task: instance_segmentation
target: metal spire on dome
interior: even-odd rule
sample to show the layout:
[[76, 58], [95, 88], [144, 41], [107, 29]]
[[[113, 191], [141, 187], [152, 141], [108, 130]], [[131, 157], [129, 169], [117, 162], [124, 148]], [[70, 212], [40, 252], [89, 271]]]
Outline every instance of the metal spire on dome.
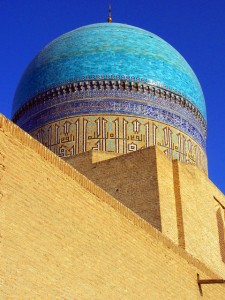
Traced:
[[109, 1], [108, 10], [108, 23], [111, 23], [112, 21], [112, 14], [111, 5]]

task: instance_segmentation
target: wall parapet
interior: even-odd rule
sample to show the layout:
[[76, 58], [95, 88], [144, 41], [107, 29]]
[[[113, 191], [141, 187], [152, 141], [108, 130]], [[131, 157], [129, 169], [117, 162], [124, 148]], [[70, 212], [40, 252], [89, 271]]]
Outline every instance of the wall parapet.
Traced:
[[83, 187], [98, 198], [101, 201], [105, 202], [130, 221], [136, 226], [140, 227], [153, 237], [160, 243], [161, 243], [166, 247], [172, 250], [193, 265], [198, 268], [211, 277], [218, 278], [218, 276], [203, 263], [198, 260], [188, 253], [183, 249], [174, 244], [170, 239], [164, 236], [147, 222], [122, 204], [110, 195], [72, 167], [48, 149], [43, 145], [37, 141], [8, 119], [0, 113], [0, 135], [2, 133], [7, 135], [9, 134], [20, 141], [20, 143], [34, 151], [41, 156], [41, 158], [45, 160], [49, 163], [58, 168], [66, 175], [70, 177], [79, 183]]

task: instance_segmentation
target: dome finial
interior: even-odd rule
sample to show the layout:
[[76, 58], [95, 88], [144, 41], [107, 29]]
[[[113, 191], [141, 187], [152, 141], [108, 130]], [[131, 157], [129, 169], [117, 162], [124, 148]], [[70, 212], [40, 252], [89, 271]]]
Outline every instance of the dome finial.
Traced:
[[108, 10], [108, 23], [111, 23], [112, 21], [111, 7], [111, 5], [109, 1]]

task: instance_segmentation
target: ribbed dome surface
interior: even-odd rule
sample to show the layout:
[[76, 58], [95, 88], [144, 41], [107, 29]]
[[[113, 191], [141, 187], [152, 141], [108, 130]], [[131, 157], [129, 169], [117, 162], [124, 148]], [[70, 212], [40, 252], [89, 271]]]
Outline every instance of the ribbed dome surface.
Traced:
[[64, 34], [47, 45], [33, 60], [27, 68], [22, 77], [19, 84], [15, 95], [12, 114], [14, 115], [16, 111], [32, 97], [36, 96], [40, 92], [68, 81], [85, 78], [104, 78], [113, 76], [124, 77], [135, 81], [159, 82], [157, 84], [168, 87], [178, 93], [185, 96], [201, 113], [206, 120], [206, 113], [204, 97], [199, 82], [191, 68], [184, 59], [173, 47], [157, 36], [149, 32], [136, 27], [114, 23], [101, 23], [83, 27]]

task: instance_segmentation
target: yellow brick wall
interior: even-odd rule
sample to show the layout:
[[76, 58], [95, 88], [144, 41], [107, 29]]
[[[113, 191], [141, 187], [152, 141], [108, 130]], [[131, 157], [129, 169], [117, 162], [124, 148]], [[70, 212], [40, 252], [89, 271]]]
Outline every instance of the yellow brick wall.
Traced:
[[157, 175], [157, 179], [159, 192], [160, 214], [162, 230], [162, 233], [168, 237], [177, 244], [179, 244], [178, 238], [177, 215], [177, 211], [175, 198], [174, 185], [173, 169], [173, 165], [172, 161], [167, 158], [162, 151], [156, 148], [156, 155]]
[[[225, 254], [224, 241], [224, 237], [221, 246], [219, 242], [222, 237], [219, 237], [218, 216], [218, 209], [220, 209], [223, 215], [223, 210], [221, 206], [225, 206], [225, 197], [203, 172], [199, 171], [198, 168], [178, 162], [173, 162], [177, 164], [177, 172], [175, 172], [175, 176], [179, 176], [179, 186], [174, 187], [179, 189], [183, 220], [183, 229], [185, 248], [187, 251], [205, 263], [211, 268], [216, 271], [222, 276], [225, 277], [225, 265], [223, 258]], [[224, 216], [221, 216], [223, 224], [220, 225], [225, 228]], [[214, 197], [221, 203], [221, 205], [216, 201]], [[225, 237], [224, 231], [220, 233], [224, 235]]]
[[101, 152], [98, 153], [99, 159], [99, 163], [94, 163], [93, 156], [97, 155], [96, 152], [89, 152], [73, 157], [68, 157], [66, 161], [114, 197], [126, 206], [142, 217], [156, 228], [161, 231], [161, 224], [159, 198], [159, 193], [157, 176], [156, 157], [156, 151], [155, 147], [144, 149], [133, 152], [128, 155], [122, 155], [108, 160], [100, 161], [101, 157], [105, 158], [105, 154]]
[[133, 152], [127, 155], [122, 155], [110, 160], [112, 154], [105, 153], [101, 151], [92, 151], [81, 154], [77, 156], [64, 158], [64, 160], [70, 164], [126, 206], [135, 212], [176, 243], [178, 244], [177, 222], [174, 189], [172, 161], [167, 158], [157, 147], [151, 147], [145, 149]]
[[89, 152], [76, 157], [67, 159], [72, 165], [93, 181], [104, 189], [121, 202], [143, 218], [181, 247], [200, 260], [205, 262], [208, 266], [220, 272], [221, 276], [225, 276], [225, 197], [203, 172], [194, 166], [167, 159], [165, 155], [158, 149], [154, 147], [151, 147], [146, 149], [134, 152], [130, 154], [107, 160], [101, 162], [101, 157], [105, 158], [104, 153], [98, 151], [99, 163], [93, 163], [93, 155], [96, 152]]
[[1, 214], [0, 257], [0, 299], [183, 299], [225, 299], [225, 287], [221, 285], [211, 285], [203, 287], [203, 298], [200, 294], [196, 281], [197, 272], [203, 278], [215, 278], [217, 275], [196, 259], [174, 244], [151, 226], [66, 164], [57, 157], [4, 118], [0, 116], [0, 165], [0, 210]]
[[123, 154], [114, 153], [99, 151], [91, 151], [92, 155], [92, 163], [95, 163], [106, 160], [122, 155]]

